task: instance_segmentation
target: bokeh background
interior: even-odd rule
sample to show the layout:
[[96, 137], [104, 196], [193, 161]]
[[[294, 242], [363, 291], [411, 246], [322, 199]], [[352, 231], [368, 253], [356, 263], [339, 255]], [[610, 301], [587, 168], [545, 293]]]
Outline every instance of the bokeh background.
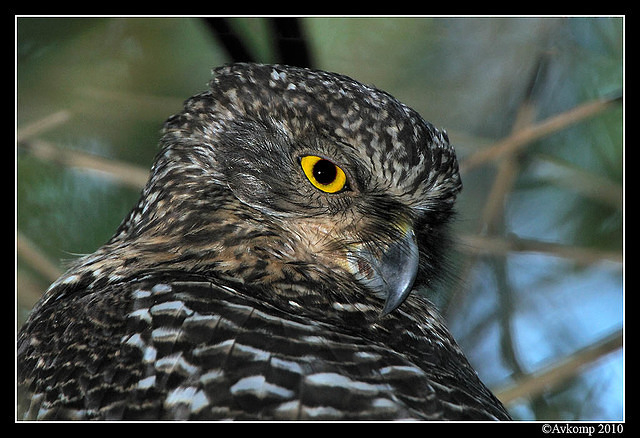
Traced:
[[206, 88], [212, 67], [236, 60], [298, 64], [342, 73], [387, 91], [414, 108], [436, 126], [446, 129], [459, 155], [464, 189], [458, 201], [459, 214], [455, 226], [457, 242], [451, 261], [453, 275], [440, 290], [427, 292], [446, 318], [453, 333], [484, 381], [497, 393], [517, 420], [624, 420], [624, 102], [624, 17], [430, 18], [405, 17], [339, 18], [326, 17], [276, 18], [62, 18], [16, 17], [16, 329], [22, 324], [37, 299], [68, 262], [103, 245], [136, 202], [155, 154], [162, 122], [181, 108], [182, 100]]

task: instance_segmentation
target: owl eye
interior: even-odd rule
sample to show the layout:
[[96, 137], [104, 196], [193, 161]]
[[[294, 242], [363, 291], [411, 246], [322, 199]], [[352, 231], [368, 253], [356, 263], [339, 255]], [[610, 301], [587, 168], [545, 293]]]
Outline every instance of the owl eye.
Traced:
[[339, 192], [345, 188], [347, 184], [346, 176], [343, 170], [338, 166], [332, 162], [319, 156], [308, 155], [302, 157], [300, 162], [305, 175], [314, 186], [320, 190], [327, 193], [335, 193]]

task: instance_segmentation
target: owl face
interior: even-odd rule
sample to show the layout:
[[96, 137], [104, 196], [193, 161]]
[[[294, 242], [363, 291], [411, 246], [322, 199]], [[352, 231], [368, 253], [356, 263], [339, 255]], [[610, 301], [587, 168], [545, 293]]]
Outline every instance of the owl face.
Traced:
[[227, 187], [239, 202], [279, 225], [279, 238], [287, 241], [292, 261], [313, 259], [315, 264], [348, 273], [367, 289], [385, 300], [384, 314], [392, 311], [405, 299], [422, 267], [427, 279], [436, 269], [435, 256], [457, 193], [461, 187], [455, 154], [446, 137], [412, 110], [385, 93], [339, 75], [283, 66], [234, 65], [215, 70], [210, 91], [194, 97], [186, 103], [185, 111], [169, 120], [165, 130], [165, 142], [180, 150], [216, 184]]

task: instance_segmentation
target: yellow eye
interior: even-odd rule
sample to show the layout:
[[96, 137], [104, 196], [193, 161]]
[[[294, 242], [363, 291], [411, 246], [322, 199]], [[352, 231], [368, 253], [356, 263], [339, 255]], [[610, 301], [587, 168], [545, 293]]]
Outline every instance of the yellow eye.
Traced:
[[326, 193], [336, 193], [344, 189], [346, 185], [346, 176], [343, 170], [332, 162], [319, 156], [308, 155], [301, 158], [301, 165], [306, 176], [315, 187]]

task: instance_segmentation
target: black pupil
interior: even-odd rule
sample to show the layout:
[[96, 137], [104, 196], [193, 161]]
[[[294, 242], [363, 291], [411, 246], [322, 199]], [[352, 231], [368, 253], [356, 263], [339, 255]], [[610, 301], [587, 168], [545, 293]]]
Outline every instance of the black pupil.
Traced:
[[323, 159], [317, 162], [314, 166], [313, 170], [313, 174], [315, 178], [320, 184], [327, 185], [332, 183], [336, 179], [337, 173], [336, 166], [331, 162], [327, 160]]

